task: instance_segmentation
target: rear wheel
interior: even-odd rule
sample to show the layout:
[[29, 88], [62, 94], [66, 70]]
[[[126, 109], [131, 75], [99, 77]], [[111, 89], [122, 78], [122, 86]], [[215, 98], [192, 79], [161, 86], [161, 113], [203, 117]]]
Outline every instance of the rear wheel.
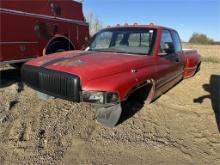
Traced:
[[61, 52], [65, 51], [72, 50], [74, 49], [72, 45], [69, 41], [65, 40], [54, 40], [56, 41], [52, 41], [48, 46], [46, 50], [46, 54], [56, 53], [57, 52]]

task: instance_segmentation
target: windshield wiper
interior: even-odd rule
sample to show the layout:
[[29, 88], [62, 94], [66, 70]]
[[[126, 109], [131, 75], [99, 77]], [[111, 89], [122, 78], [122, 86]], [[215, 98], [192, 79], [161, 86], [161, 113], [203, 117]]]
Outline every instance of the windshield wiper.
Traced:
[[111, 52], [118, 52], [118, 49], [88, 49], [91, 51], [98, 51]]

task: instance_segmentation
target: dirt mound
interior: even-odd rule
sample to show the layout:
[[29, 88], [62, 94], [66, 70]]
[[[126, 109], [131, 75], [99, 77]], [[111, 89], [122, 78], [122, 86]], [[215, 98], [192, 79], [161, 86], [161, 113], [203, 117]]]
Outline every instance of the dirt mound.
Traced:
[[180, 162], [184, 164], [194, 163], [203, 164], [209, 163], [214, 164], [220, 164], [220, 134], [218, 128], [220, 106], [218, 93], [220, 84], [218, 80], [220, 76], [220, 64], [210, 64], [204, 63], [201, 71], [194, 77], [183, 81], [153, 103], [149, 105], [144, 105], [141, 110], [131, 115], [116, 127], [112, 129], [103, 127], [95, 122], [95, 115], [89, 104], [77, 104], [59, 99], [43, 101], [38, 98], [33, 90], [25, 86], [23, 91], [19, 80], [14, 81], [8, 85], [0, 87], [0, 162], [2, 164], [102, 164], [142, 164], [169, 163], [176, 164]]

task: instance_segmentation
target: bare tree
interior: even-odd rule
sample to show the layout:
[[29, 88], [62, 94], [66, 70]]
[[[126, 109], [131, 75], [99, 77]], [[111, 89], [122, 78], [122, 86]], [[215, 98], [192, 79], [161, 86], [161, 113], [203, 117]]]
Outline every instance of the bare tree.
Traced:
[[93, 35], [101, 29], [103, 28], [103, 23], [96, 17], [92, 11], [91, 12], [90, 11], [86, 17], [86, 20], [89, 24], [90, 33], [91, 37]]

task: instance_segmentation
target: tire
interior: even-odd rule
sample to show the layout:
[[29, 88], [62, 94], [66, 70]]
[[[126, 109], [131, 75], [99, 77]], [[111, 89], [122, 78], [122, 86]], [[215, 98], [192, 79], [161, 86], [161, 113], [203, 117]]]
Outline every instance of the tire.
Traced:
[[46, 54], [50, 54], [53, 53], [66, 51], [71, 50], [73, 50], [73, 46], [67, 41], [63, 41], [57, 40], [58, 41], [54, 41], [48, 45], [46, 52]]

